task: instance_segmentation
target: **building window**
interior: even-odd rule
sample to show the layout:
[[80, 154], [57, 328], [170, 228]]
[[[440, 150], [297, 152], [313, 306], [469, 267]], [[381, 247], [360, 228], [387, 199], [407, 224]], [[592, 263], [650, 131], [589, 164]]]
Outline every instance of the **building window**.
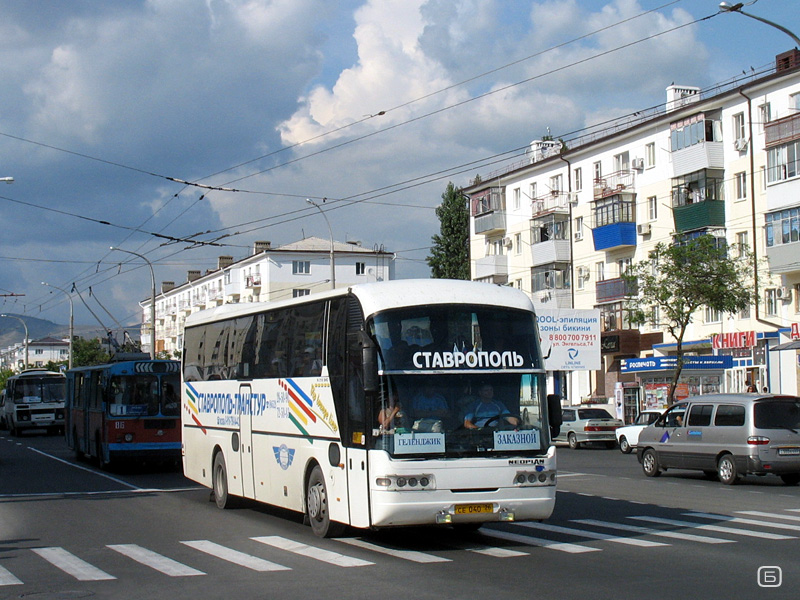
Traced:
[[628, 171], [630, 166], [629, 152], [624, 152], [614, 156], [614, 172]]
[[654, 305], [651, 310], [650, 315], [650, 322], [651, 328], [660, 328], [660, 306]]
[[296, 298], [304, 296], [310, 295], [310, 290], [308, 289], [293, 289], [293, 298]]
[[357, 276], [366, 274], [366, 263], [362, 262], [356, 262], [355, 265], [356, 274]]
[[594, 213], [594, 227], [600, 227], [611, 224], [626, 222], [632, 223], [635, 222], [635, 205], [634, 201], [626, 196], [615, 195], [605, 198], [599, 199], [594, 202], [593, 215]]
[[670, 146], [672, 153], [705, 142], [721, 141], [722, 136], [721, 129], [721, 122], [708, 119], [700, 119], [693, 117], [670, 125]]
[[648, 214], [648, 218], [651, 222], [657, 220], [658, 214], [658, 201], [657, 196], [652, 196], [647, 198]]
[[574, 190], [577, 192], [582, 191], [582, 168], [579, 167], [574, 169]]
[[574, 240], [579, 241], [583, 239], [583, 235], [584, 219], [583, 217], [578, 217], [575, 219], [575, 223]]
[[595, 182], [599, 182], [602, 178], [602, 168], [601, 163], [602, 162], [598, 161], [593, 163], [593, 174]]
[[774, 288], [770, 289], [765, 289], [765, 308], [766, 314], [772, 316], [776, 316], [778, 312], [778, 307], [777, 290]]
[[605, 263], [602, 261], [596, 263], [596, 269], [595, 267], [596, 275], [596, 280], [597, 282], [605, 280]]
[[522, 279], [516, 279], [514, 282], [514, 288], [522, 290]]
[[746, 172], [739, 172], [734, 175], [735, 185], [735, 200], [745, 200], [747, 197], [747, 181]]
[[798, 176], [800, 161], [800, 140], [796, 140], [784, 145], [770, 148], [767, 153], [767, 181], [770, 183], [787, 180]]
[[532, 200], [536, 199], [537, 195], [537, 184], [534, 182], [530, 184], [530, 199]]
[[800, 93], [790, 94], [790, 101], [789, 105], [790, 109], [793, 109], [800, 112]]
[[655, 144], [656, 143], [652, 142], [645, 145], [645, 166], [648, 168], [655, 166], [656, 153], [655, 155]]
[[678, 177], [673, 179], [672, 196], [673, 207], [677, 207], [708, 200], [723, 200], [724, 174], [721, 170], [706, 169]]
[[800, 241], [800, 208], [797, 207], [765, 214], [766, 224], [765, 230], [767, 247], [792, 243]]
[[739, 258], [744, 258], [745, 253], [748, 248], [748, 231], [738, 232], [736, 235], [738, 250], [738, 254]]
[[735, 140], [742, 140], [746, 139], [745, 119], [743, 111], [739, 113], [734, 114], [732, 118], [733, 122], [733, 131]]
[[705, 323], [717, 323], [721, 322], [722, 318], [722, 312], [718, 310], [713, 309], [709, 307], [705, 307]]
[[552, 264], [532, 268], [531, 273], [532, 292], [556, 289], [570, 289], [570, 275], [571, 271], [569, 263], [550, 263]]
[[559, 193], [562, 189], [562, 175], [558, 174], [550, 178], [550, 191], [553, 193]]
[[796, 283], [794, 286], [794, 309], [795, 313], [800, 313], [800, 283]]
[[522, 253], [522, 234], [520, 233], [516, 233], [514, 237], [515, 250], [515, 254], [517, 255], [521, 255]]
[[293, 269], [293, 274], [310, 274], [310, 261], [292, 261]]
[[758, 107], [759, 113], [759, 131], [763, 132], [766, 124], [770, 122], [771, 118], [771, 108], [770, 103], [764, 103]]
[[519, 209], [521, 205], [521, 189], [519, 188], [514, 188], [513, 191], [513, 208], [515, 209]]

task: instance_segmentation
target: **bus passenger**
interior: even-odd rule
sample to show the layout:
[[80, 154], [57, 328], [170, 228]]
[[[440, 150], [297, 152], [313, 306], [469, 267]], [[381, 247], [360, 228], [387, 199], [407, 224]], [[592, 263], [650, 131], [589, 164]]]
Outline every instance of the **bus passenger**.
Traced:
[[412, 403], [414, 419], [426, 418], [443, 419], [449, 415], [449, 408], [446, 399], [439, 393], [434, 390], [433, 386], [427, 384], [422, 389], [414, 398]]

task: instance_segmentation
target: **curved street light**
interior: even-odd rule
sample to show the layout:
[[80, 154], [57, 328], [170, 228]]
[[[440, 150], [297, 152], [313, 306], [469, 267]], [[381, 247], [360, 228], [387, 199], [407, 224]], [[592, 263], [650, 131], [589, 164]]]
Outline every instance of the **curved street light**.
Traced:
[[118, 251], [134, 255], [144, 260], [148, 265], [150, 269], [151, 275], [152, 290], [151, 305], [151, 358], [156, 359], [156, 328], [155, 317], [156, 287], [153, 267], [151, 261], [144, 256], [138, 253], [111, 246], [110, 251]]
[[317, 203], [312, 200], [307, 198], [305, 201], [312, 205], [319, 210], [325, 220], [329, 230], [330, 240], [330, 269], [331, 289], [335, 289], [335, 269], [334, 246], [334, 241], [330, 223], [325, 213]]
[[28, 367], [29, 359], [29, 339], [28, 329], [27, 325], [23, 319], [19, 317], [14, 315], [4, 314], [0, 314], [0, 317], [11, 318], [19, 320], [22, 324], [24, 328], [25, 334], [24, 346], [25, 358], [25, 362], [22, 371]]
[[74, 311], [73, 300], [70, 294], [65, 290], [57, 286], [52, 285], [42, 281], [42, 285], [53, 288], [60, 291], [66, 295], [69, 301], [70, 305], [69, 335], [68, 362], [68, 369], [73, 369], [73, 349], [74, 327]]
[[727, 2], [720, 2], [719, 6], [720, 12], [736, 12], [774, 27], [790, 36], [795, 42], [796, 46], [800, 46], [800, 39], [796, 35], [786, 28], [778, 24], [758, 16], [752, 14], [746, 13], [742, 10], [744, 3], [741, 2], [731, 5]]

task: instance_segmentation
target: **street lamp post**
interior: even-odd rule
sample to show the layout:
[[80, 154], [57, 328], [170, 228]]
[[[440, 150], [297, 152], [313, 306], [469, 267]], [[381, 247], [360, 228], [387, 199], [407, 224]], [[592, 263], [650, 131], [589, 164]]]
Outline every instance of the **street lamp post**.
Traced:
[[752, 14], [746, 13], [742, 10], [743, 3], [741, 2], [731, 5], [727, 2], [721, 2], [719, 6], [720, 12], [736, 12], [774, 27], [790, 36], [795, 42], [796, 46], [800, 46], [800, 39], [796, 35], [786, 28], [778, 24], [758, 16]]
[[42, 285], [56, 289], [60, 291], [66, 295], [69, 301], [70, 305], [69, 335], [68, 360], [68, 369], [72, 369], [73, 365], [73, 349], [74, 327], [74, 310], [72, 297], [67, 291], [57, 286], [52, 285], [42, 281]]
[[111, 246], [110, 250], [114, 251], [114, 250], [134, 255], [144, 260], [148, 265], [150, 269], [151, 275], [152, 290], [151, 303], [151, 358], [156, 359], [156, 330], [155, 315], [156, 311], [155, 307], [156, 297], [156, 287], [153, 267], [151, 261], [141, 254]]
[[325, 220], [329, 230], [330, 240], [330, 267], [331, 289], [335, 289], [335, 269], [334, 246], [334, 240], [330, 223], [325, 213], [317, 203], [310, 199], [305, 200], [319, 210]]
[[27, 325], [23, 319], [14, 315], [4, 314], [0, 314], [0, 317], [13, 318], [18, 320], [23, 324], [25, 334], [24, 347], [25, 356], [23, 370], [28, 367], [29, 359], [29, 339], [28, 329]]

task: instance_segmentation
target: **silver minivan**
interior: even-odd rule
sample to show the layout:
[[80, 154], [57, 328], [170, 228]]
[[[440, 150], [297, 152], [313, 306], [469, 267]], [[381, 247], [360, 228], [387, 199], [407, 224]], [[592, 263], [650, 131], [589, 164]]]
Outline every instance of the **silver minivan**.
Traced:
[[743, 474], [778, 475], [788, 485], [797, 485], [800, 481], [800, 396], [742, 393], [695, 396], [671, 407], [656, 421], [641, 432], [636, 453], [646, 476], [656, 477], [669, 468], [699, 470], [711, 477], [718, 477], [723, 484], [734, 484]]

